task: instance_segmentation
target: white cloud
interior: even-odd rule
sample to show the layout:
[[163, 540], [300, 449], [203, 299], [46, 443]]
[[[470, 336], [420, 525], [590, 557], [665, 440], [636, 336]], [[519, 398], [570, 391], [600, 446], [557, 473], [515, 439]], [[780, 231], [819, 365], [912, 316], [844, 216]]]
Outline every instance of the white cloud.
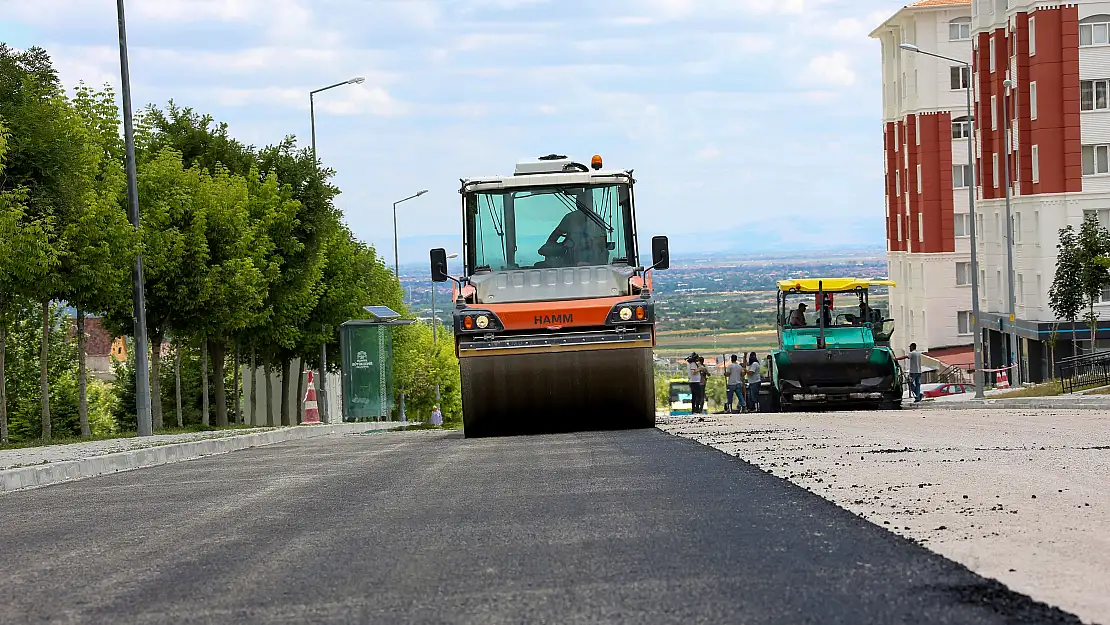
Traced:
[[812, 58], [808, 65], [806, 76], [811, 81], [827, 85], [838, 86], [848, 86], [854, 84], [856, 80], [856, 73], [852, 70], [849, 56], [842, 52], [834, 52], [829, 54], [821, 55]]
[[722, 154], [721, 150], [712, 145], [708, 145], [699, 150], [695, 155], [698, 160], [703, 161], [715, 160]]

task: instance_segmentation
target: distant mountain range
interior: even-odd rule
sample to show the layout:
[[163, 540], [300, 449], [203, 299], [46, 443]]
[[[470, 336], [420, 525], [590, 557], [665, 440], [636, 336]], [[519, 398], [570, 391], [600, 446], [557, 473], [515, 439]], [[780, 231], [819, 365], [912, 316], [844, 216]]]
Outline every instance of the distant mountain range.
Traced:
[[[672, 257], [676, 259], [706, 258], [723, 255], [742, 256], [771, 254], [776, 255], [858, 252], [883, 253], [885, 248], [881, 221], [876, 228], [871, 224], [846, 224], [831, 234], [825, 229], [815, 229], [796, 221], [766, 221], [743, 226], [705, 232], [668, 235]], [[442, 246], [449, 254], [461, 252], [461, 238], [459, 234], [429, 234], [399, 239], [399, 256], [402, 265], [427, 264], [429, 249]], [[388, 266], [393, 264], [392, 237], [385, 241], [375, 243], [379, 255], [386, 259]], [[650, 254], [650, 234], [645, 236], [640, 244], [641, 254], [647, 259]]]

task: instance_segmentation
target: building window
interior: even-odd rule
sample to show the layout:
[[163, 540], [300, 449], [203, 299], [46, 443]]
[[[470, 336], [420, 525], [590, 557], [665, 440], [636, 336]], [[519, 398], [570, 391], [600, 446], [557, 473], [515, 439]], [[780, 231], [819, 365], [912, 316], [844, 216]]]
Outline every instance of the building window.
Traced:
[[1082, 151], [1082, 171], [1083, 175], [1087, 176], [1110, 173], [1110, 146], [1104, 145], [1098, 145], [1096, 146], [1083, 146]]
[[1099, 225], [1105, 228], [1110, 228], [1110, 209], [1093, 210], [1089, 209], [1083, 211], [1084, 220], [1091, 216], [1095, 216], [1099, 223]]
[[903, 71], [902, 75], [901, 88], [901, 97], [904, 99], [906, 96], [906, 75]]
[[971, 277], [971, 262], [956, 262], [956, 286], [962, 286], [969, 285]]
[[997, 97], [994, 95], [992, 95], [990, 100], [991, 114], [991, 126], [992, 130], [997, 130]]
[[992, 154], [993, 168], [993, 187], [998, 189], [999, 185], [999, 155], [996, 153]]
[[1034, 217], [1033, 234], [1035, 242], [1039, 247], [1040, 233], [1040, 215], [1039, 210], [1034, 210]]
[[1108, 41], [1108, 31], [1110, 31], [1110, 24], [1106, 23], [1090, 23], [1088, 24], [1080, 24], [1079, 29], [1080, 40], [1079, 42], [1080, 46], [1107, 45], [1110, 41]]
[[992, 35], [989, 39], [989, 71], [992, 73], [996, 71], [995, 39]]
[[1036, 56], [1036, 27], [1035, 16], [1031, 16], [1028, 21], [1028, 38], [1029, 56]]
[[984, 230], [983, 226], [984, 222], [984, 217], [982, 212], [976, 214], [976, 232], [979, 236], [977, 242], [980, 245], [984, 243], [984, 239], [983, 236]]
[[1015, 276], [1015, 295], [1016, 303], [1020, 304], [1024, 304], [1024, 294], [1023, 275], [1018, 272]]
[[970, 85], [970, 68], [966, 66], [952, 66], [950, 69], [950, 90], [966, 90]]
[[[1042, 289], [1043, 287], [1042, 276], [1039, 272], [1036, 277], [1036, 286], [1037, 288], [1036, 295], [1038, 303], [1043, 302]], [[1043, 303], [1039, 305], [1043, 307]]]
[[1012, 225], [1014, 241], [1019, 244], [1022, 240], [1022, 221], [1020, 212], [1016, 212], [1012, 215], [1013, 221]]
[[995, 239], [996, 243], [1000, 244], [1002, 240], [1002, 234], [1001, 229], [1000, 214], [997, 212], [994, 213]]
[[955, 119], [952, 122], [952, 139], [965, 139], [970, 137], [970, 124], [967, 116], [963, 116]]
[[922, 193], [922, 167], [921, 163], [916, 165], [917, 189], [917, 193], [920, 194]]
[[1030, 104], [1030, 120], [1036, 120], [1038, 116], [1037, 93], [1037, 82], [1030, 82], [1029, 90]]
[[920, 116], [915, 117], [915, 144], [920, 146], [921, 141], [921, 137]]
[[1110, 109], [1110, 102], [1108, 102], [1108, 91], [1110, 91], [1110, 80], [1085, 80], [1081, 82], [1081, 111], [1087, 111], [1106, 110]]
[[895, 179], [896, 195], [901, 197], [900, 180], [900, 172], [895, 172]]
[[954, 236], [959, 237], [970, 237], [970, 214], [966, 213], [956, 213], [954, 216]]
[[969, 186], [972, 180], [972, 169], [970, 165], [953, 165], [953, 188], [965, 188]]
[[919, 212], [917, 216], [918, 218], [918, 225], [917, 223], [918, 231], [918, 242], [922, 244], [924, 239], [923, 232], [923, 213]]
[[896, 121], [894, 124], [894, 140], [895, 152], [898, 152], [899, 140], [898, 124]]
[[949, 41], [955, 41], [970, 40], [971, 36], [971, 22], [970, 18], [958, 18], [949, 22]]
[[897, 239], [900, 243], [903, 239], [902, 216], [900, 212], [897, 216]]
[[963, 335], [968, 335], [972, 333], [971, 326], [971, 311], [960, 311], [957, 313], [958, 317], [958, 334]]
[[1031, 148], [1032, 176], [1032, 183], [1039, 183], [1039, 146], [1034, 144]]

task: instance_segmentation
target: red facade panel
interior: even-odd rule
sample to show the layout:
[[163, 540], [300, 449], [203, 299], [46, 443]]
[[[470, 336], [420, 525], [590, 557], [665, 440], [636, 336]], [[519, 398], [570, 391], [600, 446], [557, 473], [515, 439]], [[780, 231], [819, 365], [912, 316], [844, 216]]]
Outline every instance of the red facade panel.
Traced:
[[918, 224], [918, 214], [921, 209], [921, 196], [917, 190], [917, 166], [920, 161], [919, 152], [920, 147], [916, 144], [917, 120], [916, 115], [907, 115], [904, 122], [906, 156], [903, 160], [905, 174], [903, 179], [907, 185], [903, 192], [908, 194], [909, 203], [905, 226], [906, 238], [906, 250], [910, 252], [920, 252], [921, 245]]
[[886, 161], [885, 192], [888, 205], [886, 216], [888, 250], [897, 251], [902, 250], [902, 243], [898, 238], [896, 218], [900, 209], [900, 199], [896, 190], [895, 180], [899, 170], [897, 162], [894, 137], [895, 122], [887, 122], [884, 126], [884, 157]]
[[[1031, 14], [1036, 20], [1036, 53], [1030, 58], [1028, 41], [1019, 41], [1018, 53], [1019, 126], [1022, 166], [1021, 193], [1069, 193], [1082, 191], [1082, 146], [1080, 142], [1079, 107], [1079, 11], [1076, 6], [1057, 8], [1041, 8]], [[1029, 85], [1032, 81], [1037, 83], [1037, 120], [1029, 119]], [[1039, 182], [1032, 183], [1031, 145], [1037, 145]], [[1019, 20], [1019, 38], [1022, 29], [1028, 39], [1028, 18], [1022, 15]]]
[[953, 187], [952, 183], [952, 148], [951, 129], [952, 115], [947, 112], [917, 116], [917, 122], [921, 127], [921, 144], [918, 151], [923, 180], [921, 199], [918, 212], [922, 215], [921, 221], [924, 227], [924, 236], [919, 251], [926, 253], [955, 252]]

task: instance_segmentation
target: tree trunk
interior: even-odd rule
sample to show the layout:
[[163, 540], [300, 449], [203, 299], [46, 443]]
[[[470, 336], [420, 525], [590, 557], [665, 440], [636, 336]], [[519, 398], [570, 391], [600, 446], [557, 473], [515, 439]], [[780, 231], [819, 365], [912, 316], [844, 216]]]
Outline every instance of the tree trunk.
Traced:
[[151, 385], [150, 383], [152, 423], [154, 431], [164, 429], [163, 409], [161, 391], [161, 354], [164, 337], [160, 330], [150, 334], [150, 341], [152, 349], [151, 362]]
[[250, 398], [250, 425], [258, 425], [257, 410], [257, 396], [258, 398], [257, 387], [258, 383], [256, 361], [256, 349], [252, 346], [250, 360], [251, 389]]
[[91, 437], [91, 430], [88, 419], [87, 384], [85, 321], [85, 315], [81, 307], [77, 307], [76, 313], [78, 364], [79, 406], [79, 420], [81, 436], [86, 438]]
[[1078, 356], [1078, 341], [1076, 331], [1076, 321], [1074, 317], [1071, 320], [1072, 335], [1073, 351], [1072, 356]]
[[1090, 315], [1089, 319], [1090, 325], [1091, 353], [1095, 353], [1097, 346], [1097, 331], [1098, 319], [1095, 313], [1095, 300], [1093, 297], [1090, 302]]
[[5, 360], [6, 356], [7, 326], [7, 322], [6, 318], [0, 317], [0, 443], [9, 443], [7, 411], [6, 380]]
[[42, 301], [42, 342], [40, 346], [40, 370], [41, 422], [42, 439], [48, 442], [51, 438], [51, 425], [49, 383], [49, 361], [50, 315], [49, 299]]
[[234, 412], [234, 421], [238, 424], [243, 424], [241, 405], [240, 372], [240, 352], [238, 342], [236, 342], [234, 351], [233, 372]]
[[208, 345], [206, 337], [201, 337], [201, 351], [202, 355], [201, 372], [202, 398], [202, 426], [210, 426], [208, 372]]
[[273, 402], [273, 383], [271, 373], [271, 357], [270, 352], [264, 352], [263, 363], [263, 373], [266, 379], [266, 423], [268, 427], [274, 427], [275, 423], [275, 418]]
[[225, 378], [226, 368], [226, 346], [222, 340], [212, 341], [210, 347], [213, 364], [213, 376], [215, 384], [216, 423], [217, 427], [226, 427], [228, 423], [228, 413]]
[[289, 401], [290, 369], [290, 360], [283, 357], [281, 365], [281, 381], [280, 385], [281, 393], [281, 401], [280, 405], [281, 417], [281, 426], [287, 426], [291, 425], [291, 417]]
[[[303, 421], [303, 403], [305, 379], [305, 375], [302, 371], [298, 371], [298, 380], [296, 400], [296, 422], [299, 426]], [[302, 365], [301, 370], [305, 369]], [[303, 364], [303, 358], [300, 363]]]
[[176, 423], [178, 428], [183, 428], [183, 423], [182, 391], [181, 388], [181, 355], [182, 345], [180, 339], [175, 339], [175, 384], [176, 406]]

